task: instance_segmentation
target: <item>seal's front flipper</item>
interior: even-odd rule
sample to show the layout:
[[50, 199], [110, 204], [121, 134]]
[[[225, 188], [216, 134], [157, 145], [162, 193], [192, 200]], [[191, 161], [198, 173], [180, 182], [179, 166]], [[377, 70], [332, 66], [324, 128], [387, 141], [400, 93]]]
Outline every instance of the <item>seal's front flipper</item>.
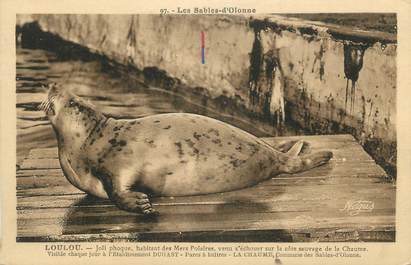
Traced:
[[125, 182], [125, 177], [122, 178], [114, 176], [111, 174], [101, 171], [96, 171], [103, 183], [104, 188], [110, 200], [119, 208], [126, 211], [142, 213], [146, 215], [151, 215], [159, 213], [153, 209], [150, 201], [148, 195], [142, 192], [135, 191], [130, 189], [130, 185], [126, 180]]
[[150, 201], [148, 197], [145, 193], [137, 192], [128, 190], [124, 190], [119, 192], [115, 191], [111, 193], [110, 199], [121, 209], [131, 212], [140, 212], [146, 215], [151, 215], [159, 213], [153, 209]]

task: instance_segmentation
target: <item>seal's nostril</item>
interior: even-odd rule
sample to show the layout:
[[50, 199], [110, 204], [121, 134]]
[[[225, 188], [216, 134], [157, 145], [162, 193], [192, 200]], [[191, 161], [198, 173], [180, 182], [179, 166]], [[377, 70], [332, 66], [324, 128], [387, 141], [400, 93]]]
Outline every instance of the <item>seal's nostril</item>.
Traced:
[[59, 85], [58, 87], [56, 83], [52, 83], [48, 85], [49, 89], [48, 93], [49, 97], [51, 97], [55, 95], [59, 92]]

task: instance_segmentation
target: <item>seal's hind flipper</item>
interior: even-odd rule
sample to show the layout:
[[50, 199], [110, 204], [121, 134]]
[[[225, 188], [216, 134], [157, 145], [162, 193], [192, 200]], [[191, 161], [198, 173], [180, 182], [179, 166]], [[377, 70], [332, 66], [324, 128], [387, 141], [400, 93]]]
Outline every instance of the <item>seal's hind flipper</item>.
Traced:
[[317, 152], [312, 154], [302, 155], [295, 155], [296, 151], [301, 146], [296, 146], [291, 148], [296, 150], [290, 153], [293, 155], [288, 156], [287, 160], [281, 168], [283, 173], [296, 173], [308, 170], [322, 165], [328, 162], [332, 158], [333, 154], [332, 152], [326, 151]]
[[[275, 149], [284, 153], [286, 153], [291, 150], [292, 146], [293, 148], [297, 143], [302, 140], [283, 140], [279, 142], [275, 141], [274, 143], [270, 143], [270, 145], [274, 147]], [[311, 152], [310, 143], [305, 141], [301, 141], [303, 142], [303, 145], [298, 155], [307, 154]]]
[[279, 142], [274, 142], [272, 145], [275, 149], [284, 153], [287, 153], [294, 145], [297, 141], [295, 140], [288, 141], [284, 140]]
[[304, 145], [304, 141], [300, 140], [296, 142], [287, 153], [288, 156], [291, 157], [297, 157], [300, 153]]
[[301, 157], [301, 158], [303, 165], [303, 169], [302, 171], [310, 169], [316, 167], [320, 166], [326, 163], [333, 157], [333, 153], [329, 151], [320, 151], [322, 152], [317, 152], [309, 155], [305, 155]]

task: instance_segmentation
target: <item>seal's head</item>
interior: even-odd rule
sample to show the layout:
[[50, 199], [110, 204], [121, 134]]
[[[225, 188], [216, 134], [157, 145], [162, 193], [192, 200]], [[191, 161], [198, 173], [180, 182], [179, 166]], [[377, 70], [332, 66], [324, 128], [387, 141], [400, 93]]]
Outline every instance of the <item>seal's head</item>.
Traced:
[[44, 110], [58, 136], [66, 137], [67, 136], [87, 137], [91, 130], [105, 116], [94, 109], [94, 106], [73, 94], [69, 91], [60, 85], [54, 83], [48, 85], [48, 97], [41, 103], [40, 108]]

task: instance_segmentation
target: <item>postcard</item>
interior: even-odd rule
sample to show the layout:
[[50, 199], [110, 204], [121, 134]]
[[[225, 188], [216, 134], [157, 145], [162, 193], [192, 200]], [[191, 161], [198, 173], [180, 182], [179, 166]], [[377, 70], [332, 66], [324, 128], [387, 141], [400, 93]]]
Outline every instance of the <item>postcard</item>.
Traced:
[[217, 263], [248, 264], [411, 264], [410, 196], [411, 155], [409, 90], [410, 20], [411, 3], [404, 1], [357, 2], [287, 1], [264, 2], [240, 1], [236, 3], [212, 2], [139, 3], [131, 1], [74, 1], [59, 2], [45, 1], [1, 1], [1, 154], [1, 233], [0, 264], [154, 264], [213, 264]]

